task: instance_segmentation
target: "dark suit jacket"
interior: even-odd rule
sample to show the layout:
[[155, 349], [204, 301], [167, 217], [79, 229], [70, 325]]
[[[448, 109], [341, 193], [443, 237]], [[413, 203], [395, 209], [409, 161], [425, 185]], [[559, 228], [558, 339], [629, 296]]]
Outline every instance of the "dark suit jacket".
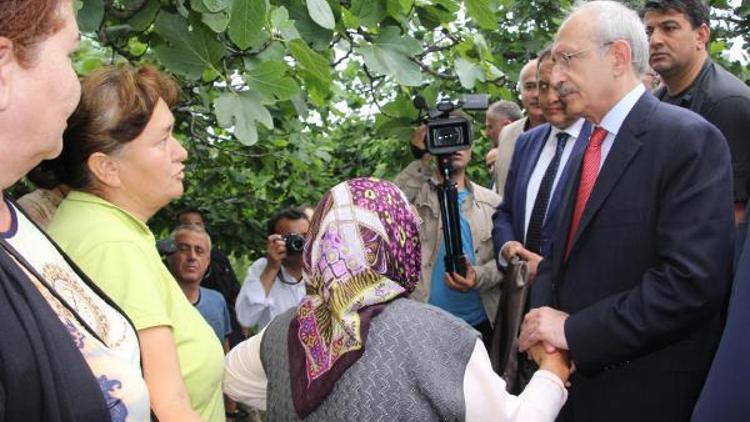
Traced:
[[750, 243], [746, 242], [741, 255], [734, 280], [733, 291], [726, 326], [716, 355], [704, 387], [693, 414], [693, 421], [698, 422], [723, 421], [721, 422], [747, 421], [750, 417], [750, 336], [747, 331], [750, 326]]
[[[551, 125], [546, 123], [521, 134], [516, 144], [504, 191], [503, 200], [493, 215], [493, 243], [496, 257], [505, 243], [509, 241], [518, 241], [522, 243], [525, 235], [526, 192], [530, 177], [536, 166], [542, 150], [551, 131]], [[548, 253], [557, 220], [557, 211], [566, 181], [570, 178], [570, 164], [576, 161], [576, 157], [581, 155], [585, 149], [591, 130], [591, 124], [586, 122], [583, 126], [563, 171], [549, 201], [547, 215], [542, 227], [541, 252], [542, 257]]]
[[542, 261], [532, 293], [532, 306], [550, 305], [571, 314], [565, 323], [565, 336], [578, 372], [573, 376], [569, 399], [561, 415], [562, 420], [591, 421], [683, 421], [689, 418], [720, 336], [719, 314], [730, 285], [734, 226], [731, 163], [728, 149], [721, 132], [695, 113], [660, 102], [649, 93], [644, 93], [625, 119], [600, 173], [584, 211], [567, 260], [563, 258], [580, 174], [581, 158], [577, 161], [571, 181], [567, 188], [551, 255]]

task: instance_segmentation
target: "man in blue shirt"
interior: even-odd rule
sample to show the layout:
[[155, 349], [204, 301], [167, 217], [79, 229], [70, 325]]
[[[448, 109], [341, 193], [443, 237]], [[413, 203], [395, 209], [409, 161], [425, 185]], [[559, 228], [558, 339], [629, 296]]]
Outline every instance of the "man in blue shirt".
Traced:
[[228, 309], [224, 297], [217, 291], [199, 286], [210, 263], [211, 242], [209, 236], [201, 226], [193, 225], [183, 225], [176, 228], [171, 235], [176, 245], [176, 251], [167, 257], [170, 270], [188, 299], [196, 308], [213, 329], [219, 340], [223, 344], [225, 351], [229, 350], [228, 336], [231, 332], [230, 318]]
[[471, 149], [453, 153], [454, 179], [458, 188], [458, 203], [463, 251], [468, 265], [466, 277], [445, 272], [444, 263], [445, 249], [443, 238], [437, 187], [442, 181], [442, 175], [436, 171], [431, 178], [416, 185], [417, 178], [403, 177], [408, 168], [396, 180], [396, 184], [409, 183], [415, 193], [412, 201], [423, 221], [420, 227], [420, 236], [422, 247], [422, 278], [411, 298], [433, 304], [461, 318], [482, 333], [484, 343], [488, 345], [492, 335], [492, 326], [499, 302], [501, 275], [495, 263], [491, 236], [492, 222], [491, 215], [501, 199], [497, 194], [468, 180], [464, 172], [471, 158]]

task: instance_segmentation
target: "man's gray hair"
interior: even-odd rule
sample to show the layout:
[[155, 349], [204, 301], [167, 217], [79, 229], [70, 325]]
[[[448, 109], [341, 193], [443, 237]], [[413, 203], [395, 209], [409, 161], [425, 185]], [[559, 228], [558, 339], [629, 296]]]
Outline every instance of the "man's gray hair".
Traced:
[[505, 100], [501, 100], [491, 104], [487, 110], [487, 115], [493, 115], [506, 118], [511, 121], [516, 121], [522, 117], [522, 112], [519, 106], [514, 102]]
[[[586, 2], [578, 1], [570, 15], [579, 11], [586, 11], [591, 15], [594, 26], [594, 41], [600, 44], [604, 44], [619, 40], [624, 40], [630, 44], [632, 65], [637, 75], [645, 74], [648, 64], [648, 41], [644, 25], [637, 12], [616, 1], [598, 1]], [[571, 17], [567, 16], [566, 21]]]
[[177, 242], [176, 241], [177, 234], [183, 231], [188, 231], [200, 234], [205, 235], [208, 245], [208, 251], [210, 251], [212, 247], [212, 244], [210, 236], [206, 230], [202, 226], [194, 224], [187, 224], [185, 225], [179, 225], [171, 232], [170, 237], [173, 241]]

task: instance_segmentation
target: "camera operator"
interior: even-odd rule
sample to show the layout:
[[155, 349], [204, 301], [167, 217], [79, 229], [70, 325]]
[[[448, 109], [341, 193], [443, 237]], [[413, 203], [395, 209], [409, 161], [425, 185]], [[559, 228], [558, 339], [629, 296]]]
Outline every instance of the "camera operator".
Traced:
[[266, 248], [266, 257], [256, 260], [250, 267], [237, 300], [235, 308], [239, 322], [244, 327], [256, 326], [260, 329], [266, 325], [277, 315], [298, 304], [305, 295], [305, 284], [302, 280], [302, 252], [305, 237], [309, 228], [309, 221], [304, 213], [296, 209], [289, 208], [280, 211], [271, 217], [267, 224], [268, 234]]
[[[423, 222], [419, 229], [422, 248], [422, 278], [411, 298], [437, 306], [464, 320], [482, 333], [483, 341], [488, 345], [492, 335], [492, 326], [499, 302], [501, 274], [494, 263], [491, 233], [493, 211], [501, 200], [497, 194], [468, 180], [465, 171], [471, 157], [471, 149], [466, 149], [451, 154], [454, 177], [458, 190], [458, 203], [462, 248], [464, 252], [467, 266], [466, 277], [453, 273], [446, 273], [444, 260], [445, 254], [438, 189], [438, 185], [443, 182], [443, 176], [433, 163], [429, 166], [427, 159], [421, 158], [412, 163], [396, 177], [395, 182], [407, 195], [416, 208]], [[418, 129], [417, 134], [421, 133], [423, 139], [425, 129]], [[425, 173], [431, 168], [431, 174]]]

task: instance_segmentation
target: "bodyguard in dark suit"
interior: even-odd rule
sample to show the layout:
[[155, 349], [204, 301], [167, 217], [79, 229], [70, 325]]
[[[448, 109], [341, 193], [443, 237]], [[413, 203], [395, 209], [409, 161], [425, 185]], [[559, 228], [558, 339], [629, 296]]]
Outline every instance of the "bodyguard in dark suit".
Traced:
[[596, 125], [582, 158], [577, 162], [561, 208], [560, 220], [550, 255], [542, 262], [532, 294], [532, 306], [544, 306], [529, 312], [522, 327], [520, 349], [543, 341], [549, 348], [567, 349], [577, 370], [561, 420], [578, 421], [687, 421], [705, 378], [720, 335], [719, 313], [730, 285], [733, 230], [732, 172], [728, 148], [721, 133], [697, 114], [657, 101], [638, 81], [647, 60], [647, 40], [637, 14], [617, 2], [597, 1], [580, 6], [561, 26], [553, 48], [555, 64], [552, 78], [570, 112], [579, 110]]

